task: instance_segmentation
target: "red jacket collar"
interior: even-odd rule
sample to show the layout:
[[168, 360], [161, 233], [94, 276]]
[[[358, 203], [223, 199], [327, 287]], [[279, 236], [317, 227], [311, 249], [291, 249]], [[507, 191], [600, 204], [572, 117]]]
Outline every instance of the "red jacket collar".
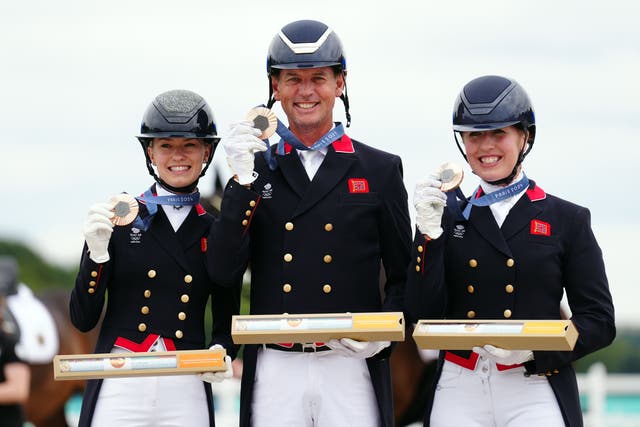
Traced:
[[[354, 153], [355, 151], [352, 140], [347, 135], [343, 135], [341, 138], [335, 141], [331, 144], [336, 152], [343, 153]], [[284, 148], [285, 154], [289, 154], [293, 148], [290, 144], [285, 141], [284, 144]]]
[[526, 192], [526, 193], [530, 200], [531, 201], [533, 202], [545, 199], [546, 195], [545, 191], [534, 183], [534, 184], [533, 188], [529, 188]]
[[[535, 184], [535, 182], [532, 182], [530, 188], [525, 192], [531, 202], [534, 202], [546, 199], [546, 194], [544, 190]], [[482, 196], [484, 192], [480, 186], [473, 197], [477, 199]]]

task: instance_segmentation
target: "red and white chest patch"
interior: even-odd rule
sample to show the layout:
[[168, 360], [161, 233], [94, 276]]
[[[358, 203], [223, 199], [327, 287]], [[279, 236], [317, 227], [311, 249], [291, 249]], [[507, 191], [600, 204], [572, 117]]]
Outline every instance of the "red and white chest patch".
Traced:
[[551, 227], [549, 223], [537, 219], [533, 219], [530, 224], [530, 234], [535, 235], [551, 236]]
[[350, 178], [348, 181], [349, 193], [369, 193], [369, 185], [367, 179], [363, 178]]

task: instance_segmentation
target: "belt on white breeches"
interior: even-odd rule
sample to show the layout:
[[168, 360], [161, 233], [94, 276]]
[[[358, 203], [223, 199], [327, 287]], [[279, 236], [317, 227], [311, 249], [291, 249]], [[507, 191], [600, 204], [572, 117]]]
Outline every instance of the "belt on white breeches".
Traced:
[[[479, 354], [474, 352], [470, 354], [469, 358], [465, 358], [448, 351], [446, 350], [444, 359], [464, 368], [471, 370], [475, 370], [479, 358]], [[496, 367], [498, 371], [503, 371], [516, 368], [523, 366], [523, 364], [505, 365], [500, 364], [496, 363]]]
[[175, 343], [171, 339], [162, 337], [157, 334], [149, 334], [141, 343], [137, 343], [128, 339], [119, 336], [114, 343], [114, 347], [116, 347], [133, 352], [165, 351], [176, 351]]
[[312, 343], [286, 343], [266, 344], [265, 347], [268, 348], [282, 351], [295, 352], [302, 352], [306, 353], [326, 351], [331, 349], [323, 342], [316, 342]]

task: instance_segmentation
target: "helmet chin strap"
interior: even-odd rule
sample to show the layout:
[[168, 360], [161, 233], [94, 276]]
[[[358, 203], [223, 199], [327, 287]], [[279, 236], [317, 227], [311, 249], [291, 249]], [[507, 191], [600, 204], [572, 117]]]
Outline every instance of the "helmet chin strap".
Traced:
[[498, 180], [492, 181], [486, 181], [490, 184], [495, 185], [500, 185], [507, 184], [511, 183], [516, 176], [518, 172], [518, 168], [521, 163], [521, 161], [517, 161], [511, 173], [506, 177]]
[[342, 94], [341, 93], [340, 98], [343, 102], [345, 110], [346, 122], [346, 127], [349, 127], [351, 123], [351, 116], [349, 110], [349, 102], [347, 92], [346, 74], [343, 70], [342, 74], [344, 83], [344, 90]]
[[168, 184], [160, 178], [155, 179], [162, 187], [171, 192], [176, 193], [186, 194], [191, 193], [196, 189], [199, 181], [199, 178], [195, 180], [192, 184], [184, 187], [174, 187]]
[[266, 108], [271, 109], [274, 104], [276, 101], [273, 93], [273, 89], [271, 80], [272, 78], [270, 73], [268, 76], [269, 96], [269, 98], [267, 104], [266, 103]]
[[154, 180], [164, 188], [169, 191], [175, 193], [185, 193], [185, 194], [193, 192], [197, 187], [199, 181], [199, 177], [192, 183], [186, 186], [182, 187], [176, 187], [172, 186], [164, 181], [156, 174], [152, 166], [151, 162], [147, 162], [147, 166], [149, 173], [153, 176]]

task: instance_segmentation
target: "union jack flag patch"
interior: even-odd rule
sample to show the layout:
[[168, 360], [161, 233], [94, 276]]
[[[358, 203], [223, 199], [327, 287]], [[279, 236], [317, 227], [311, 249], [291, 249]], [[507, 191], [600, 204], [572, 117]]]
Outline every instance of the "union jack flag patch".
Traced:
[[535, 219], [533, 219], [530, 224], [530, 234], [534, 235], [538, 235], [551, 236], [551, 227], [549, 223]]
[[349, 192], [352, 193], [368, 193], [369, 191], [368, 181], [364, 178], [351, 178], [348, 180]]

